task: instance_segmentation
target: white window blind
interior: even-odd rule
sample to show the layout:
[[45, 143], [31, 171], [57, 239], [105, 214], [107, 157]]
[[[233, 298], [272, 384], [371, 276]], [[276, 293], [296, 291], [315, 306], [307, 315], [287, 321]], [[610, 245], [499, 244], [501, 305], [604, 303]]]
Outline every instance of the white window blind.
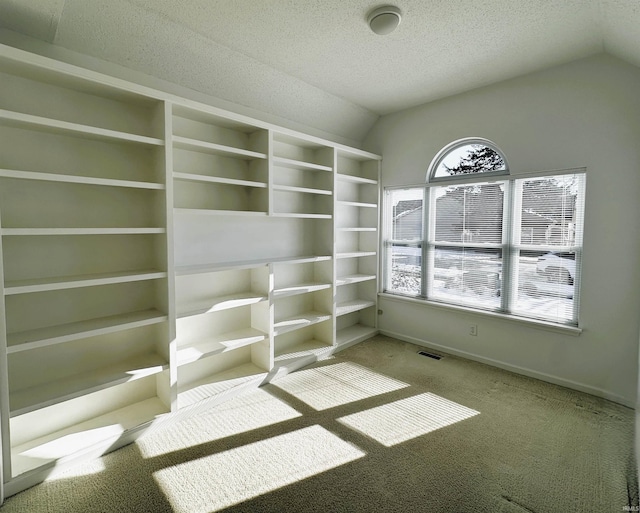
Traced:
[[422, 295], [422, 268], [423, 224], [425, 216], [424, 207], [424, 188], [411, 188], [409, 189], [395, 189], [387, 192], [386, 203], [391, 211], [386, 220], [385, 232], [391, 236], [386, 245], [385, 258], [388, 263], [387, 279], [392, 290], [406, 295], [417, 296]]
[[429, 266], [427, 295], [433, 299], [493, 310], [501, 309], [501, 285], [504, 203], [505, 182], [497, 183], [480, 183], [431, 188], [431, 222], [428, 234]]
[[559, 323], [576, 324], [578, 320], [582, 246], [585, 178], [584, 174], [569, 174], [518, 180], [515, 183], [515, 214], [513, 236], [514, 264], [511, 269], [510, 280], [516, 291], [511, 310], [515, 313]]
[[512, 177], [492, 182], [482, 181], [387, 190], [385, 194], [385, 291], [435, 301], [568, 325], [578, 325], [584, 210], [585, 174], [581, 171], [519, 179]]

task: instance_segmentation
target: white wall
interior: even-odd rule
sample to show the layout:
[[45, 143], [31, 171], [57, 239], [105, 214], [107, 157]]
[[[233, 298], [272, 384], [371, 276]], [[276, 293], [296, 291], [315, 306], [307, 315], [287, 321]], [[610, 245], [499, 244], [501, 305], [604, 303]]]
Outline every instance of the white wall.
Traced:
[[[384, 331], [518, 371], [586, 391], [635, 407], [637, 387], [640, 292], [640, 69], [602, 54], [380, 118], [365, 140], [365, 148], [383, 154], [382, 177], [384, 185], [423, 183], [428, 165], [436, 153], [450, 141], [469, 136], [485, 137], [495, 142], [506, 154], [513, 174], [585, 166], [587, 170], [587, 187], [582, 294], [580, 324], [584, 331], [578, 336], [552, 332], [512, 322], [419, 304], [382, 299], [380, 307], [384, 312], [379, 321], [380, 328]], [[468, 336], [468, 323], [478, 323], [478, 337]]]

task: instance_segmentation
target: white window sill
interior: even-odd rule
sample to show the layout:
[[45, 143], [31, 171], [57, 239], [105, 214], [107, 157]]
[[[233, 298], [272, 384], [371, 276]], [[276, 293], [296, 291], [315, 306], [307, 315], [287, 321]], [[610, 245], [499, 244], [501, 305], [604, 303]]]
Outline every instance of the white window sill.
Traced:
[[442, 303], [418, 298], [386, 293], [379, 293], [378, 296], [384, 299], [401, 302], [409, 302], [435, 308], [458, 311], [474, 315], [499, 319], [518, 324], [553, 332], [575, 336], [579, 336], [583, 330], [579, 327], [563, 325], [534, 319], [530, 319], [496, 312], [485, 311], [467, 307]]

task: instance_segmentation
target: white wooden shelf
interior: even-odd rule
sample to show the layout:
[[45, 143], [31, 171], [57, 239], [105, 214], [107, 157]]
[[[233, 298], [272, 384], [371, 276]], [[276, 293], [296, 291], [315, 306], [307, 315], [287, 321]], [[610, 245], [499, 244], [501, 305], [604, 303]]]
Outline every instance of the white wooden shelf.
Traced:
[[375, 203], [369, 203], [350, 201], [343, 201], [341, 200], [337, 202], [339, 205], [363, 208], [376, 208], [379, 206]]
[[352, 275], [344, 276], [336, 278], [336, 286], [348, 285], [368, 281], [374, 280], [378, 277], [375, 275], [356, 274]]
[[347, 301], [336, 304], [336, 316], [340, 316], [359, 311], [370, 307], [375, 306], [375, 302], [370, 300], [360, 299], [355, 300]]
[[178, 346], [177, 355], [177, 365], [180, 366], [188, 364], [204, 358], [249, 345], [264, 341], [268, 338], [267, 334], [259, 330], [252, 328], [247, 328], [212, 336], [203, 337], [202, 342], [193, 343], [183, 347]]
[[21, 128], [31, 129], [59, 134], [68, 134], [79, 137], [92, 139], [116, 141], [128, 143], [135, 143], [156, 146], [164, 146], [164, 141], [160, 139], [90, 126], [43, 117], [0, 109], [0, 125]]
[[303, 283], [286, 287], [279, 288], [274, 290], [273, 295], [274, 298], [279, 298], [314, 292], [316, 291], [328, 289], [332, 286], [330, 283], [321, 283], [314, 282], [310, 283]]
[[336, 176], [339, 181], [348, 182], [358, 184], [364, 184], [377, 185], [379, 181], [362, 177], [349, 175], [345, 174], [337, 173]]
[[338, 253], [336, 256], [337, 259], [354, 258], [373, 256], [377, 254], [375, 251], [357, 251], [355, 252], [350, 252]]
[[230, 210], [201, 209], [184, 208], [174, 208], [174, 212], [179, 214], [200, 215], [223, 216], [227, 216], [231, 215], [236, 216], [247, 216], [249, 217], [254, 216], [258, 217], [263, 216], [267, 216], [267, 212], [259, 211]]
[[338, 347], [345, 344], [356, 341], [362, 341], [372, 336], [377, 333], [377, 328], [360, 324], [355, 324], [348, 327], [338, 330], [336, 336], [336, 344]]
[[319, 262], [331, 260], [332, 256], [324, 255], [320, 256], [308, 255], [306, 256], [297, 256], [270, 258], [232, 262], [225, 262], [205, 264], [181, 266], [175, 266], [175, 272], [176, 276], [182, 276], [196, 274], [201, 274], [236, 269], [240, 270], [253, 268], [267, 265], [271, 263], [284, 264], [295, 264]]
[[94, 177], [81, 175], [71, 175], [51, 173], [4, 169], [0, 169], [0, 177], [29, 180], [94, 185], [113, 187], [121, 187], [138, 189], [165, 190], [165, 185], [160, 183], [136, 181]]
[[151, 398], [115, 410], [42, 437], [37, 438], [28, 442], [12, 448], [11, 452], [12, 474], [17, 476], [49, 463], [64, 460], [76, 454], [81, 454], [91, 449], [95, 449], [98, 454], [106, 452], [115, 445], [127, 431], [142, 428], [165, 416], [169, 412], [159, 398]]
[[239, 270], [244, 269], [248, 269], [261, 266], [268, 264], [268, 260], [250, 260], [252, 261], [229, 262], [205, 264], [185, 266], [175, 266], [175, 276], [184, 276], [198, 274], [204, 274], [214, 272], [237, 269]]
[[265, 370], [251, 363], [246, 363], [228, 370], [218, 373], [213, 376], [190, 383], [178, 387], [178, 408], [185, 408], [201, 401], [214, 397], [220, 398], [252, 388], [256, 387], [261, 384], [268, 374]]
[[14, 333], [7, 333], [7, 353], [10, 354], [39, 348], [71, 341], [149, 325], [164, 322], [168, 319], [167, 315], [157, 310], [147, 310], [100, 318]]
[[66, 378], [21, 390], [10, 392], [11, 417], [17, 416], [107, 388], [162, 372], [168, 368], [168, 363], [163, 358], [156, 354], [148, 354], [132, 358], [114, 365], [71, 376]]
[[267, 154], [225, 145], [198, 140], [180, 136], [174, 135], [172, 140], [175, 148], [196, 151], [217, 155], [231, 157], [248, 160], [261, 159], [267, 159]]
[[317, 357], [331, 353], [333, 346], [314, 339], [311, 339], [289, 347], [285, 350], [279, 351], [276, 348], [275, 360], [276, 364], [281, 363], [285, 363], [286, 361], [310, 355], [314, 355]]
[[148, 280], [153, 280], [167, 277], [167, 273], [162, 271], [154, 270], [141, 270], [136, 271], [113, 273], [104, 273], [88, 275], [59, 277], [44, 279], [37, 279], [13, 281], [7, 282], [4, 289], [5, 295], [10, 295], [49, 291], [103, 285], [141, 281]]
[[278, 156], [274, 156], [272, 160], [275, 165], [294, 169], [332, 172], [333, 171], [332, 167], [293, 159]]
[[278, 320], [274, 324], [274, 336], [280, 335], [299, 329], [309, 326], [331, 319], [332, 315], [314, 311], [310, 311], [297, 315]]
[[329, 214], [322, 214], [300, 213], [285, 213], [277, 212], [272, 214], [273, 217], [294, 218], [320, 219], [332, 219], [333, 216]]
[[263, 302], [268, 300], [267, 295], [251, 292], [246, 292], [214, 297], [194, 303], [179, 306], [177, 317], [181, 318], [226, 310]]
[[292, 264], [296, 264], [311, 263], [331, 260], [332, 257], [326, 255], [324, 256], [308, 256], [294, 257], [290, 257], [274, 258], [269, 261], [273, 263]]
[[197, 174], [177, 172], [173, 172], [174, 179], [178, 180], [208, 183], [248, 187], [261, 188], [267, 188], [267, 183], [262, 182], [219, 177], [209, 176]]
[[378, 228], [372, 227], [341, 227], [343, 228], [338, 228], [338, 231], [343, 232], [376, 232]]
[[329, 196], [333, 194], [333, 192], [329, 190], [302, 187], [282, 185], [273, 185], [272, 189], [276, 191], [280, 191], [297, 193], [301, 193], [321, 195], [327, 195]]
[[161, 234], [167, 233], [165, 228], [1, 228], [0, 234], [6, 236], [54, 236], [77, 235], [134, 235]]

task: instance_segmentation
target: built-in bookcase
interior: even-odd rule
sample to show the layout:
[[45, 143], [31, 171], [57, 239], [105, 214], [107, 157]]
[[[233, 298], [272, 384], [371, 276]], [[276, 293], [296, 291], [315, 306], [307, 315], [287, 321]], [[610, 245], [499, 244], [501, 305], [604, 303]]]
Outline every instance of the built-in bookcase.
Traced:
[[334, 328], [333, 317], [333, 259], [329, 256], [317, 256], [273, 264], [274, 282], [274, 343], [275, 361], [278, 366], [289, 366], [296, 360], [317, 356], [325, 353], [332, 348]]
[[247, 267], [228, 268], [212, 266], [208, 268], [178, 268], [176, 274], [178, 398], [178, 408], [191, 405], [205, 398], [212, 397], [249, 385], [261, 383], [271, 366], [269, 289], [270, 285], [269, 267], [265, 264], [253, 266], [249, 263]]
[[31, 67], [7, 55], [0, 59], [3, 88], [0, 98], [0, 245], [2, 252], [2, 395], [3, 481], [28, 482], [33, 472], [97, 448], [105, 450], [123, 437], [126, 431], [150, 425], [158, 416], [171, 411], [170, 382], [170, 270], [167, 205], [164, 102], [138, 93], [109, 87], [97, 81], [59, 70]]
[[331, 219], [333, 212], [333, 148], [307, 140], [277, 133], [273, 133], [272, 173], [273, 215], [304, 218]]
[[336, 179], [337, 185], [336, 214], [336, 343], [338, 347], [363, 340], [375, 333], [377, 326], [377, 300], [379, 199], [379, 162], [347, 151], [338, 150]]
[[173, 144], [174, 206], [195, 213], [218, 215], [266, 215], [268, 211], [268, 131], [250, 125], [193, 109], [173, 106]]
[[381, 157], [0, 45], [0, 383], [0, 439], [2, 443], [0, 500], [39, 482], [52, 473], [125, 444], [150, 429], [175, 417], [172, 413], [195, 411], [267, 382], [376, 333], [378, 256], [378, 170]]

